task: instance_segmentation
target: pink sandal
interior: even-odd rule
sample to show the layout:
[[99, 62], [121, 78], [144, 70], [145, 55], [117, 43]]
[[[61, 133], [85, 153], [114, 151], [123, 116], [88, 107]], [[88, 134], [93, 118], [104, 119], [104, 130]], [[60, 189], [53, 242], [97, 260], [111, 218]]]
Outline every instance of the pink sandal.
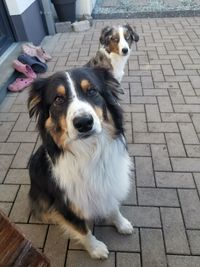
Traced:
[[24, 53], [33, 57], [37, 57], [41, 62], [45, 63], [47, 61], [51, 60], [52, 58], [42, 47], [38, 46], [34, 46], [34, 45], [30, 43], [25, 43], [27, 44], [22, 45], [22, 49], [23, 53]]
[[22, 73], [27, 77], [33, 79], [34, 79], [38, 76], [36, 74], [31, 67], [32, 66], [30, 66], [26, 64], [21, 63], [19, 60], [14, 60], [12, 64], [13, 68], [17, 70], [17, 71]]
[[13, 83], [8, 86], [8, 90], [14, 92], [19, 92], [21, 91], [32, 84], [33, 80], [32, 78], [17, 78]]

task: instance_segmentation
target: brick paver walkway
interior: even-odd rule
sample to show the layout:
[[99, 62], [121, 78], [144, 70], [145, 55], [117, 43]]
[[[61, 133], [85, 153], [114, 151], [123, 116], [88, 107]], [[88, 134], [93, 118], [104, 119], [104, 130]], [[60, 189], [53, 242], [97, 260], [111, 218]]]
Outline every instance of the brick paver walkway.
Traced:
[[[9, 94], [0, 108], [0, 206], [9, 216], [24, 232], [28, 238], [50, 258], [54, 267], [90, 267], [94, 266], [111, 267], [130, 267], [134, 266], [155, 267], [165, 266], [176, 267], [200, 267], [200, 112], [200, 18], [167, 18], [165, 19], [142, 19], [128, 20], [135, 25], [140, 36], [137, 51], [132, 52], [123, 82], [123, 86], [126, 92], [121, 102], [125, 112], [125, 125], [129, 151], [135, 163], [135, 176], [130, 196], [122, 207], [122, 212], [134, 223], [136, 231], [132, 236], [121, 236], [110, 226], [100, 225], [94, 226], [94, 232], [97, 237], [106, 242], [110, 251], [109, 259], [105, 261], [93, 261], [81, 248], [63, 236], [54, 225], [46, 225], [34, 220], [30, 213], [27, 197], [29, 186], [29, 179], [27, 171], [27, 162], [31, 154], [39, 145], [38, 133], [35, 129], [35, 120], [29, 120], [26, 106], [27, 90], [19, 94]], [[55, 71], [84, 64], [94, 55], [98, 47], [98, 41], [100, 30], [104, 25], [111, 24], [124, 23], [124, 21], [113, 21], [96, 21], [90, 31], [82, 33], [71, 33], [57, 35], [57, 41], [52, 51], [53, 59], [49, 64], [49, 71], [47, 75]]]

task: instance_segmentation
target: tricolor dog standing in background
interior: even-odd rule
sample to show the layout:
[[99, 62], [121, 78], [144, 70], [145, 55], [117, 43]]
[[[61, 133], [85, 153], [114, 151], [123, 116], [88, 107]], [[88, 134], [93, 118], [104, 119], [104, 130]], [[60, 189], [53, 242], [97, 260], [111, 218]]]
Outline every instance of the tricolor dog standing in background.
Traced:
[[95, 56], [85, 65], [88, 66], [105, 66], [111, 70], [116, 80], [120, 83], [123, 77], [125, 65], [130, 55], [131, 49], [133, 42], [139, 42], [139, 36], [132, 28], [129, 24], [121, 26], [116, 26], [112, 27], [108, 26], [102, 29], [100, 38], [100, 42], [102, 46]]

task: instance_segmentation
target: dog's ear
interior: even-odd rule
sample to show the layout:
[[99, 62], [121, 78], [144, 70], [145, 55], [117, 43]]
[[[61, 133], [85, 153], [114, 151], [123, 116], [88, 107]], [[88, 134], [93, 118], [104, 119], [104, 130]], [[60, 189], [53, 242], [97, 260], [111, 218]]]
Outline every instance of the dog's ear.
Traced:
[[49, 78], [39, 78], [35, 80], [32, 85], [31, 88], [29, 95], [28, 102], [28, 109], [30, 118], [34, 115], [37, 117], [42, 110], [42, 98], [44, 90], [45, 90], [48, 79]]
[[131, 36], [131, 39], [136, 42], [140, 41], [139, 40], [139, 35], [133, 30], [131, 26], [127, 23], [127, 24], [123, 26], [127, 29]]
[[101, 44], [104, 45], [108, 45], [109, 37], [112, 33], [112, 28], [110, 26], [106, 26], [106, 27], [102, 29], [100, 37], [100, 39], [99, 39]]

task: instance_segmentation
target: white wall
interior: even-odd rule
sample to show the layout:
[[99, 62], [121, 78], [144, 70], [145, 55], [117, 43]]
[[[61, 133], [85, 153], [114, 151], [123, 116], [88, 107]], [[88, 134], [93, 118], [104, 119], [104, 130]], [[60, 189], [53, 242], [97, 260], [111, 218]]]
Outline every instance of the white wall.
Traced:
[[77, 17], [81, 17], [83, 15], [91, 15], [93, 9], [96, 2], [96, 0], [77, 0], [76, 3], [76, 15]]
[[5, 0], [6, 4], [8, 8], [9, 13], [11, 16], [14, 15], [19, 15], [23, 13], [35, 0]]

